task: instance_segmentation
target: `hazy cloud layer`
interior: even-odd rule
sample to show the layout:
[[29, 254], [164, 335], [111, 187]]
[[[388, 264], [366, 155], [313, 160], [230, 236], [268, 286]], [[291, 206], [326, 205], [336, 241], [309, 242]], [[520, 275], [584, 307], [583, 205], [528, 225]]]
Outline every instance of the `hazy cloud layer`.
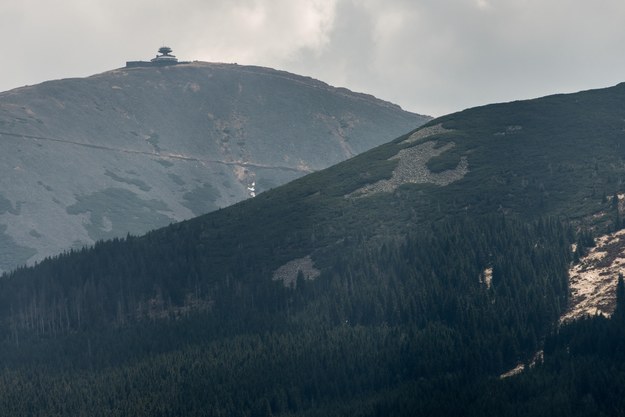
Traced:
[[171, 46], [180, 59], [229, 62], [268, 66], [311, 76], [335, 85], [373, 94], [416, 112], [438, 115], [476, 105], [612, 85], [625, 79], [625, 32], [622, 27], [625, 16], [625, 3], [621, 0], [599, 0], [594, 2], [575, 0], [184, 0], [174, 1], [152, 0], [4, 0], [0, 5], [0, 34], [3, 40], [3, 59], [0, 68], [0, 91], [50, 79], [88, 75], [123, 66], [126, 60], [150, 59], [162, 43]]

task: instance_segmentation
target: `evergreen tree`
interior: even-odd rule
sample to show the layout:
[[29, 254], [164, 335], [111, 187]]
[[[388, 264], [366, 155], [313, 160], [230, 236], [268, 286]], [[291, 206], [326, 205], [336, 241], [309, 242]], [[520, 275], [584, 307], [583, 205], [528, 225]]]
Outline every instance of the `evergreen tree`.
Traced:
[[616, 290], [616, 305], [614, 313], [614, 317], [619, 320], [623, 320], [625, 317], [625, 285], [623, 275], [619, 272]]

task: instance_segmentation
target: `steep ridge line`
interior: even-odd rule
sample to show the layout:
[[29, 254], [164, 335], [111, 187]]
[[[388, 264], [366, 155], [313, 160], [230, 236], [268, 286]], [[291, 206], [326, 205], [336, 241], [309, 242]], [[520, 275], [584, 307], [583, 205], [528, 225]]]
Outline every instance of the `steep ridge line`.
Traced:
[[204, 159], [178, 154], [158, 152], [152, 152], [129, 149], [118, 148], [92, 144], [83, 143], [69, 140], [31, 135], [20, 134], [0, 131], [0, 136], [7, 136], [26, 139], [41, 140], [54, 142], [90, 148], [100, 150], [123, 153], [144, 155], [166, 159], [168, 158], [195, 162], [212, 163], [234, 166], [287, 170], [288, 171], [310, 173], [314, 170], [302, 167], [291, 167], [275, 165], [268, 165], [242, 161], [229, 161]]

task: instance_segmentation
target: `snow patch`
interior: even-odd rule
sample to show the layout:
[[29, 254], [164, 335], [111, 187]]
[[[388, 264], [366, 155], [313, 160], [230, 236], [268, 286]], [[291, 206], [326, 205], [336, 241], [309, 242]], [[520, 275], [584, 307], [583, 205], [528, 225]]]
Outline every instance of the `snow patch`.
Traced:
[[492, 284], [493, 269], [494, 268], [491, 267], [487, 268], [480, 274], [479, 281], [481, 284], [485, 285], [487, 289], [490, 289]]
[[256, 184], [254, 180], [247, 188], [247, 189], [249, 193], [250, 197], [255, 197], [256, 195]]

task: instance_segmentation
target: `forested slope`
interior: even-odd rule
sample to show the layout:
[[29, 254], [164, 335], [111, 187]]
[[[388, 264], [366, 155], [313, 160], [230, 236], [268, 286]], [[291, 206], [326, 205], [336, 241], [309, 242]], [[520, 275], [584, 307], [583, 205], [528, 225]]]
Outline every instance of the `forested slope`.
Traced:
[[[625, 122], [625, 86], [472, 109], [435, 120], [428, 125], [334, 167], [310, 175], [233, 206], [141, 236], [98, 243], [94, 248], [75, 251], [4, 276], [0, 284], [0, 316], [3, 406], [7, 413], [58, 415], [362, 415], [483, 415], [492, 409], [510, 413], [515, 403], [519, 415], [550, 415], [548, 395], [541, 396], [537, 388], [554, 381], [552, 393], [565, 403], [579, 393], [594, 394], [583, 386], [573, 389], [574, 372], [558, 374], [558, 366], [588, 370], [590, 379], [622, 375], [613, 349], [621, 331], [596, 318], [588, 332], [606, 345], [592, 353], [596, 369], [587, 368], [574, 346], [585, 337], [583, 323], [558, 330], [558, 319], [567, 307], [569, 292], [567, 270], [576, 259], [571, 244], [591, 245], [593, 232], [621, 227], [613, 196], [623, 191]], [[545, 363], [513, 379], [499, 380], [499, 375], [521, 362], [529, 362], [541, 348], [545, 350]], [[624, 388], [617, 382], [607, 404], [594, 410], [605, 413], [623, 409], [614, 401]], [[582, 408], [570, 407], [571, 416]]]
[[[330, 260], [336, 266], [313, 281], [300, 277], [295, 288], [286, 288], [279, 282], [259, 283], [254, 268], [239, 268], [236, 282], [218, 279], [168, 283], [166, 277], [184, 269], [166, 259], [153, 259], [144, 276], [136, 266], [146, 259], [115, 256], [116, 243], [101, 244], [95, 252], [116, 262], [97, 271], [98, 275], [114, 277], [132, 276], [140, 283], [149, 278], [163, 299], [154, 299], [151, 312], [126, 325], [131, 318], [120, 316], [120, 305], [130, 299], [134, 289], [114, 279], [85, 282], [80, 322], [71, 297], [65, 306], [50, 306], [61, 314], [51, 320], [50, 309], [35, 318], [18, 311], [7, 299], [5, 337], [1, 360], [6, 369], [0, 384], [5, 396], [4, 409], [19, 414], [30, 408], [73, 414], [89, 411], [90, 415], [220, 415], [245, 415], [268, 403], [273, 413], [311, 413], [331, 416], [336, 404], [347, 406], [345, 413], [351, 414], [365, 398], [404, 389], [416, 383], [424, 388], [444, 383], [455, 387], [468, 379], [499, 373], [540, 347], [540, 339], [566, 303], [566, 266], [570, 258], [567, 231], [556, 221], [529, 225], [499, 217], [473, 221], [459, 220], [447, 222], [415, 236], [374, 249], [363, 243], [353, 245]], [[183, 294], [192, 289], [210, 301], [184, 314], [175, 309], [177, 293]], [[52, 294], [72, 294], [69, 282], [52, 289], [44, 280], [34, 285], [42, 299], [53, 299]], [[480, 278], [485, 268], [494, 268], [490, 288]], [[47, 269], [51, 276], [72, 276], [70, 269]], [[178, 256], [195, 259], [199, 252], [183, 250]], [[196, 270], [199, 277], [210, 276], [211, 267]], [[122, 252], [135, 254], [132, 238]], [[422, 406], [441, 407], [436, 399]], [[25, 398], [21, 406], [13, 409], [17, 398]], [[46, 308], [44, 302], [32, 308]]]

